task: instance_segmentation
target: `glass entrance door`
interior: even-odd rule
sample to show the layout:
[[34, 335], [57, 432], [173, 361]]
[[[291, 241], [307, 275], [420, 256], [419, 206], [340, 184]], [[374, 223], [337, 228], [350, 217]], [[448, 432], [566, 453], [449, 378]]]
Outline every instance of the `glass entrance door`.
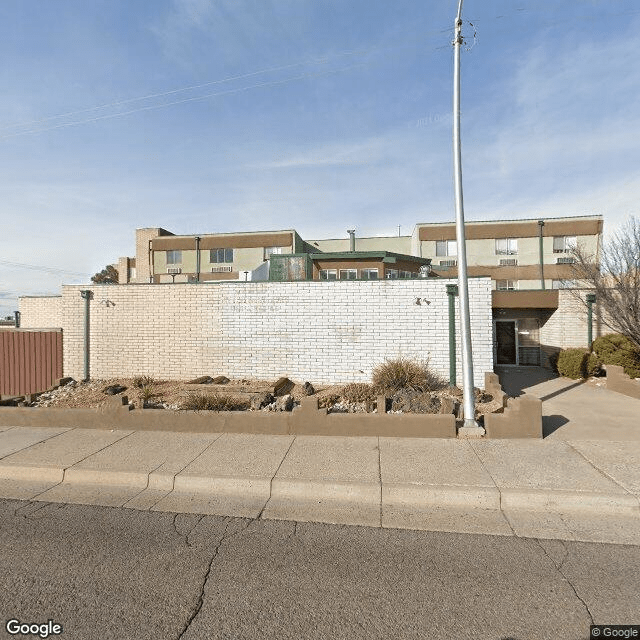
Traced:
[[501, 365], [517, 365], [517, 359], [516, 321], [512, 320], [510, 321], [496, 321], [495, 325], [496, 339], [496, 364]]

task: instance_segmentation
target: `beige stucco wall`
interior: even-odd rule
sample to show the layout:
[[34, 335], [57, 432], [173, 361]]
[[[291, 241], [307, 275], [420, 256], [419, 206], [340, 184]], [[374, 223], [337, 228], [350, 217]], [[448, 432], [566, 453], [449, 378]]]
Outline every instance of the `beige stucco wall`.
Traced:
[[[370, 381], [371, 369], [386, 358], [401, 355], [431, 360], [432, 367], [448, 377], [448, 305], [445, 280], [383, 280], [375, 282], [238, 282], [204, 284], [93, 286], [94, 296], [90, 306], [91, 377], [99, 378], [144, 375], [167, 379], [187, 379], [205, 374], [272, 379], [285, 375], [297, 381], [328, 382]], [[492, 370], [491, 284], [488, 278], [470, 279], [475, 384], [482, 387], [485, 372]], [[84, 301], [80, 296], [81, 286], [63, 287], [64, 375], [83, 376], [83, 343]]]
[[20, 328], [59, 328], [63, 326], [63, 321], [62, 304], [63, 300], [62, 296], [25, 296], [19, 297], [18, 302], [20, 314]]
[[[356, 235], [355, 242], [355, 247], [356, 251], [387, 251], [411, 255], [416, 255], [411, 253], [411, 236], [369, 237], [363, 237], [361, 238]], [[348, 236], [346, 238], [319, 240], [308, 240], [307, 242], [316, 248], [324, 252], [344, 252], [350, 250], [350, 240]]]
[[[219, 263], [210, 261], [211, 254], [209, 249], [200, 250], [200, 273], [211, 273], [212, 267], [221, 266], [232, 266], [232, 272], [252, 271], [264, 263], [264, 246], [254, 248], [247, 248], [233, 249], [233, 263]], [[186, 250], [182, 249], [182, 262], [174, 265], [168, 265], [166, 261], [166, 251], [153, 251], [154, 273], [159, 275], [167, 273], [167, 268], [175, 266], [182, 269], [183, 274], [196, 273], [197, 265], [197, 250]], [[293, 252], [293, 247], [289, 245], [282, 248], [282, 253], [289, 253]], [[180, 277], [176, 277], [176, 282], [180, 281]], [[171, 282], [171, 277], [166, 281]]]
[[[539, 238], [517, 238], [517, 253], [513, 255], [506, 255], [496, 254], [496, 239], [474, 239], [466, 241], [468, 266], [500, 266], [500, 260], [509, 259], [516, 259], [519, 266], [528, 265], [539, 265]], [[434, 264], [438, 264], [439, 260], [455, 259], [457, 256], [436, 256], [436, 241], [420, 241], [421, 257], [432, 258]], [[568, 257], [569, 254], [553, 253], [553, 237], [543, 237], [543, 260], [545, 265], [556, 264], [558, 257]], [[595, 255], [598, 249], [598, 236], [580, 236], [577, 241], [589, 255]]]

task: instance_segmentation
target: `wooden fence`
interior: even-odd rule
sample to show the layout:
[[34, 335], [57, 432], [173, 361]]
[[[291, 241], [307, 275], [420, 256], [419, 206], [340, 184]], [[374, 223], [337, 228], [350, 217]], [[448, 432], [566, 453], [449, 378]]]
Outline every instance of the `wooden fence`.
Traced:
[[62, 330], [54, 330], [6, 329], [0, 331], [0, 396], [20, 396], [43, 391], [50, 388], [56, 380], [62, 378], [63, 351], [62, 346]]

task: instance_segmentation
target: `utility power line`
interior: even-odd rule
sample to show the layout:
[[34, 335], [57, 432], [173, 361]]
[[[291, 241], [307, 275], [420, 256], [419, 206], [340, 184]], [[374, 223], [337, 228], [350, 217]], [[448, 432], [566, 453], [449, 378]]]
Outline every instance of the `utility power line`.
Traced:
[[0, 260], [0, 266], [5, 266], [13, 268], [21, 268], [39, 271], [52, 274], [87, 276], [91, 274], [78, 272], [40, 265], [32, 265], [2, 260]]

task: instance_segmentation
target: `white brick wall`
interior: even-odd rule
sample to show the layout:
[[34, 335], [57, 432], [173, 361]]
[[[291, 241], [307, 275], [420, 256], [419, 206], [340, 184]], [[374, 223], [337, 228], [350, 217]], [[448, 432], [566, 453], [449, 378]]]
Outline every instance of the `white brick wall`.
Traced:
[[[581, 300], [577, 299], [574, 292], [567, 290], [559, 290], [558, 308], [549, 319], [540, 327], [540, 341], [541, 345], [565, 349], [565, 348], [582, 347], [587, 348], [588, 336], [587, 309], [583, 301], [586, 294], [592, 292], [588, 290], [577, 292], [580, 296]], [[599, 314], [597, 302], [593, 308], [592, 329], [593, 339], [601, 335], [614, 332], [598, 320]]]
[[[83, 376], [83, 342], [84, 302], [79, 291], [89, 287], [95, 294], [90, 304], [91, 376], [101, 378], [144, 374], [166, 379], [186, 379], [205, 374], [272, 379], [285, 374], [296, 381], [329, 382], [369, 381], [372, 368], [387, 357], [402, 356], [429, 359], [433, 367], [448, 379], [448, 304], [445, 286], [453, 280], [401, 280], [333, 282], [232, 282], [205, 284], [90, 286], [63, 286], [64, 373], [78, 378]], [[469, 279], [475, 384], [482, 387], [485, 371], [492, 371], [491, 279], [487, 278]], [[459, 320], [457, 316], [458, 378], [461, 382]]]
[[63, 300], [62, 296], [47, 296], [35, 297], [25, 296], [19, 298], [20, 324], [20, 328], [59, 328], [63, 326], [62, 302]]

